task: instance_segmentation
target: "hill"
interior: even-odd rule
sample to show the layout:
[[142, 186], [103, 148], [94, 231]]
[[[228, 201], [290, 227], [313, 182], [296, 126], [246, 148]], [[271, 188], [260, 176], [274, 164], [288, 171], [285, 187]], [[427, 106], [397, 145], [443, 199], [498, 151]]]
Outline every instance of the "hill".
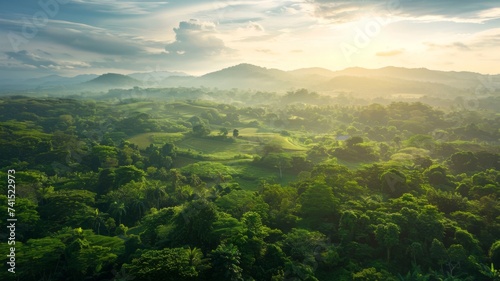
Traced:
[[294, 89], [304, 88], [321, 93], [349, 93], [362, 96], [381, 96], [388, 97], [401, 94], [439, 96], [445, 95], [452, 96], [471, 94], [479, 87], [489, 87], [483, 83], [492, 79], [500, 79], [500, 75], [491, 76], [470, 72], [451, 72], [431, 70], [423, 68], [414, 69], [398, 67], [386, 67], [378, 69], [369, 69], [357, 67], [336, 71], [316, 67], [299, 69], [288, 71], [258, 66], [244, 63], [219, 70], [197, 77], [190, 76], [176, 77], [168, 77], [163, 81], [163, 85], [171, 87], [175, 86], [194, 87], [216, 87], [220, 89], [230, 89], [234, 88], [284, 92]]
[[[281, 93], [303, 88], [323, 94], [333, 94], [347, 93], [360, 97], [380, 97], [389, 98], [395, 95], [408, 95], [438, 97], [452, 97], [482, 94], [493, 95], [499, 95], [498, 82], [492, 82], [500, 80], [500, 75], [487, 75], [470, 72], [455, 72], [439, 71], [422, 68], [385, 67], [377, 69], [369, 69], [356, 67], [335, 71], [316, 67], [299, 69], [288, 71], [263, 67], [246, 63], [236, 65], [211, 72], [201, 76], [190, 76], [184, 73], [164, 71], [140, 73], [135, 73], [128, 75], [110, 73], [99, 76], [91, 75], [82, 75], [71, 78], [53, 75], [46, 77], [16, 81], [0, 81], [0, 85], [5, 89], [27, 90], [32, 89], [39, 91], [50, 89], [67, 93], [73, 90], [100, 91], [106, 91], [110, 89], [129, 89], [136, 86], [144, 88], [206, 87], [230, 90], [234, 88], [246, 90], [270, 91]], [[16, 88], [11, 84], [24, 85]]]
[[127, 76], [143, 82], [147, 84], [157, 84], [166, 78], [170, 77], [175, 76], [181, 77], [188, 76], [188, 74], [182, 72], [160, 71], [154, 71], [152, 72], [140, 72], [128, 74]]
[[83, 84], [90, 85], [102, 85], [117, 86], [121, 87], [126, 86], [138, 86], [142, 84], [140, 81], [125, 75], [113, 73], [107, 73], [93, 79]]
[[292, 83], [293, 86], [294, 78], [285, 71], [274, 69], [270, 69], [249, 64], [241, 64], [208, 73], [199, 77], [185, 77], [174, 79], [168, 79], [167, 84], [171, 86], [196, 86], [215, 87], [223, 89], [239, 88], [244, 89], [269, 90], [274, 91], [288, 89]]
[[378, 69], [369, 69], [356, 67], [334, 72], [332, 76], [353, 76], [362, 77], [395, 78], [414, 81], [430, 82], [443, 84], [457, 88], [475, 88], [481, 80], [481, 78], [487, 76], [478, 73], [468, 72], [451, 72], [431, 70], [424, 68], [414, 68], [416, 69], [390, 66]]

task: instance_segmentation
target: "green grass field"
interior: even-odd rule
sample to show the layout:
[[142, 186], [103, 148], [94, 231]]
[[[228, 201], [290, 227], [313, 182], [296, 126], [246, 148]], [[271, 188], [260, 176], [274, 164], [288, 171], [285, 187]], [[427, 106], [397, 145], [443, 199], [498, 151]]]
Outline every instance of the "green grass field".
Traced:
[[304, 151], [308, 149], [294, 142], [292, 138], [283, 136], [277, 133], [269, 132], [261, 129], [255, 128], [244, 128], [239, 130], [240, 138], [241, 140], [245, 140], [255, 144], [259, 146], [270, 143], [274, 143], [280, 146], [285, 150], [292, 151]]
[[187, 118], [194, 116], [198, 116], [205, 111], [213, 109], [213, 107], [206, 106], [200, 105], [196, 105], [179, 102], [170, 103], [165, 105], [161, 105], [154, 102], [148, 101], [144, 101], [142, 102], [138, 102], [126, 104], [122, 104], [118, 105], [121, 110], [128, 112], [137, 112], [149, 114], [156, 117], [156, 118], [170, 120], [174, 117], [176, 118], [180, 117]]
[[202, 138], [189, 136], [185, 136], [181, 133], [162, 133], [160, 132], [139, 134], [127, 140], [130, 142], [136, 144], [142, 149], [147, 148], [151, 143], [159, 146], [167, 142], [174, 142], [180, 151], [196, 154], [201, 154], [204, 160], [188, 157], [184, 155], [177, 158], [173, 167], [180, 168], [202, 161], [213, 161], [221, 163], [235, 170], [234, 180], [239, 183], [242, 188], [246, 190], [257, 190], [260, 180], [285, 184], [296, 179], [296, 175], [292, 175], [285, 170], [282, 179], [280, 179], [278, 169], [271, 169], [252, 164], [253, 157], [259, 154], [263, 145], [271, 143], [277, 144], [283, 148], [285, 153], [292, 154], [304, 153], [306, 148], [294, 142], [292, 138], [279, 135], [281, 134], [269, 132], [255, 128], [244, 128], [239, 130], [241, 135], [235, 141], [212, 138]]
[[179, 102], [175, 102], [164, 106], [164, 107], [154, 113], [164, 118], [180, 117], [187, 118], [194, 116], [200, 116], [204, 112], [208, 110], [213, 109], [212, 107], [207, 107], [200, 105], [195, 105]]
[[139, 134], [128, 139], [128, 141], [137, 145], [143, 150], [152, 143], [156, 145], [161, 145], [167, 142], [172, 142], [176, 144], [179, 149], [186, 150], [190, 150], [207, 154], [219, 159], [226, 160], [233, 158], [240, 155], [252, 155], [257, 154], [262, 146], [269, 143], [273, 143], [282, 147], [285, 151], [294, 152], [298, 152], [307, 150], [306, 148], [294, 142], [292, 138], [282, 136], [277, 133], [261, 133], [255, 128], [244, 128], [240, 130], [240, 136], [234, 142], [216, 139], [192, 137], [186, 137], [181, 133], [165, 133], [159, 132]]
[[161, 145], [168, 142], [176, 142], [182, 139], [185, 136], [181, 133], [169, 133], [155, 132], [153, 133], [145, 133], [137, 135], [132, 137], [127, 140], [131, 143], [138, 145], [140, 149], [144, 149], [151, 144]]

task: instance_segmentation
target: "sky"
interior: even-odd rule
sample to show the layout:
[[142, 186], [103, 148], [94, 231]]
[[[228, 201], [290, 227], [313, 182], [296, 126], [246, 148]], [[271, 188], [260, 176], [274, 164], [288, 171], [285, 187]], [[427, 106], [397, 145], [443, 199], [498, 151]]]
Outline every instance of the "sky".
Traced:
[[242, 0], [213, 1], [185, 0], [160, 1], [77, 0], [19, 0], [0, 2], [0, 79], [16, 79], [53, 75], [72, 76], [83, 74], [124, 73], [158, 71], [182, 71], [195, 76], [241, 63], [248, 63], [270, 68], [289, 70], [308, 67], [322, 67], [333, 71], [351, 67], [380, 68], [386, 66], [395, 66], [452, 71], [470, 71], [488, 74], [500, 74], [500, 0], [473, 1], [469, 0], [301, 0], [278, 1]]

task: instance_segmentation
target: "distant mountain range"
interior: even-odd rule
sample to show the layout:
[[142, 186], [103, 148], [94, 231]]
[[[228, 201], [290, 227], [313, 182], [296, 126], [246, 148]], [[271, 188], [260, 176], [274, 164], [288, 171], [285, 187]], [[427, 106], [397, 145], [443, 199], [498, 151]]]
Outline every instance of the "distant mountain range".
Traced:
[[379, 96], [404, 95], [453, 96], [475, 93], [479, 91], [482, 93], [499, 94], [500, 84], [500, 75], [486, 75], [470, 72], [451, 72], [430, 70], [425, 68], [413, 69], [397, 67], [386, 67], [378, 69], [350, 68], [338, 71], [333, 71], [322, 68], [304, 68], [291, 71], [285, 71], [277, 69], [271, 69], [249, 64], [240, 64], [200, 76], [190, 76], [184, 73], [164, 71], [137, 73], [126, 75], [110, 73], [98, 76], [93, 74], [83, 75], [68, 78], [54, 75], [40, 78], [21, 81], [0, 81], [0, 89], [9, 90], [50, 90], [83, 91], [105, 91], [110, 89], [140, 87], [146, 88], [153, 87], [212, 87], [222, 89], [230, 89], [234, 88], [284, 92], [295, 89], [304, 88], [322, 93], [343, 93], [374, 97]]
[[500, 75], [486, 75], [470, 72], [450, 72], [430, 70], [425, 68], [415, 69], [396, 67], [386, 67], [378, 69], [350, 68], [339, 71], [333, 71], [322, 68], [306, 68], [289, 71], [284, 71], [276, 69], [270, 69], [249, 64], [241, 64], [227, 68], [197, 77], [184, 77], [180, 79], [176, 77], [168, 77], [161, 84], [165, 86], [202, 86], [226, 89], [236, 88], [275, 91], [285, 91], [293, 89], [302, 88], [323, 93], [351, 93], [365, 96], [416, 95], [442, 96], [447, 95], [456, 96], [460, 94], [469, 94], [475, 92], [479, 89], [483, 92], [487, 90], [492, 93], [500, 88], [500, 83], [495, 84], [491, 81], [500, 81]]

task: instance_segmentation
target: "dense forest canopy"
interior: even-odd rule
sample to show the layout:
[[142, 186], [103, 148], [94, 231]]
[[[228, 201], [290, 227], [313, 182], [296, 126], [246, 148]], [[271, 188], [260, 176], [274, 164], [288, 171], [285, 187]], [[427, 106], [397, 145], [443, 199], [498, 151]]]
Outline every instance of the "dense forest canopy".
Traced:
[[[8, 205], [7, 184], [2, 186], [0, 215], [7, 221], [9, 207], [16, 209], [16, 273], [0, 271], [0, 280], [367, 280], [500, 280], [500, 133], [499, 96], [488, 96], [472, 100], [425, 98], [414, 101], [381, 100], [377, 102], [355, 99], [348, 95], [326, 96], [300, 89], [281, 95], [267, 92], [194, 88], [112, 90], [101, 96], [74, 96], [70, 98], [41, 98], [22, 96], [8, 96], [0, 98], [0, 176], [6, 181], [9, 170], [15, 170], [16, 204]], [[8, 253], [7, 233], [1, 232], [1, 253]]]

